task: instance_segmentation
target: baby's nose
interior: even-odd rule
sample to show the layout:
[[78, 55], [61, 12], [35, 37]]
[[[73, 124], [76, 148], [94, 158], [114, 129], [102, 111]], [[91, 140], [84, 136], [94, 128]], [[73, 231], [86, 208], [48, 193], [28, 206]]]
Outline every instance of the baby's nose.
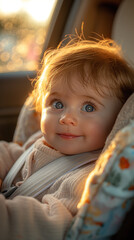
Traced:
[[77, 116], [76, 118], [75, 114], [71, 113], [64, 113], [60, 118], [59, 122], [61, 123], [59, 124], [63, 124], [76, 126], [78, 121]]

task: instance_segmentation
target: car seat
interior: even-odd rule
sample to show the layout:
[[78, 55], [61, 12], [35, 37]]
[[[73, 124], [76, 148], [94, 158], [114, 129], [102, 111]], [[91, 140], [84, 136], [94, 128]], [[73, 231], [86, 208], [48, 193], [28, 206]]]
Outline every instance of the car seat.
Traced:
[[[133, 205], [134, 201], [134, 121], [131, 119], [134, 119], [134, 94], [132, 94], [123, 107], [119, 115], [118, 116], [112, 131], [108, 137], [102, 153], [96, 164], [95, 168], [92, 173], [88, 176], [81, 200], [78, 206], [78, 213], [75, 217], [73, 222], [65, 238], [67, 240], [76, 240], [74, 239], [83, 240], [91, 239], [102, 240], [124, 240], [133, 239], [134, 235], [133, 230], [134, 226], [133, 222], [134, 216], [134, 209]], [[112, 32], [112, 38], [123, 46], [124, 54], [132, 65], [134, 62], [134, 51], [133, 46], [134, 36], [133, 31], [134, 17], [133, 13], [134, 5], [134, 1], [128, 0], [124, 0], [118, 10], [116, 14]], [[14, 135], [13, 140], [22, 146], [28, 138], [40, 128], [40, 116], [33, 108], [32, 99], [30, 96], [26, 101], [20, 113]]]
[[[95, 169], [88, 176], [81, 200], [79, 204], [79, 210], [66, 237], [66, 240], [71, 240], [80, 239], [78, 240], [96, 239], [109, 240], [111, 236], [115, 235], [113, 239], [129, 239], [128, 234], [130, 232], [121, 233], [126, 229], [132, 230], [133, 228], [132, 224], [133, 212], [134, 210], [130, 211], [132, 209], [134, 201], [134, 103], [134, 94], [132, 94], [122, 108], [117, 118], [112, 130], [108, 137], [102, 153], [96, 164]], [[29, 110], [27, 104], [23, 106], [22, 112], [21, 112], [17, 127], [17, 132], [19, 129], [21, 133], [25, 132], [30, 125], [29, 135], [34, 131], [39, 130], [39, 127], [35, 126], [36, 121], [39, 125], [40, 116], [35, 114], [31, 104]], [[29, 136], [25, 134], [16, 134], [19, 138], [18, 144], [23, 144]], [[124, 236], [127, 238], [118, 238], [119, 234]], [[23, 122], [24, 118], [26, 122]], [[121, 226], [122, 230], [119, 230]], [[128, 217], [126, 217], [128, 213]]]
[[[133, 149], [134, 145], [134, 123], [123, 123], [128, 126], [120, 130], [120, 131], [112, 142], [111, 141], [116, 133], [120, 128], [117, 119], [112, 131], [108, 138], [102, 154], [99, 159], [93, 172], [88, 177], [80, 204], [78, 213], [67, 235], [66, 240], [90, 240], [94, 239], [99, 240], [125, 240], [134, 239], [134, 222], [133, 224], [134, 216], [134, 153]], [[124, 55], [129, 62], [134, 66], [134, 50], [133, 46], [134, 38], [134, 33], [133, 29], [134, 25], [134, 16], [133, 12], [134, 8], [134, 1], [128, 0], [124, 0], [118, 10], [113, 24], [112, 37], [116, 42], [122, 46]], [[131, 95], [131, 104], [128, 99], [128, 108], [123, 114], [123, 108], [118, 117], [122, 121], [128, 118], [124, 115], [134, 110], [134, 100]], [[133, 113], [131, 112], [130, 119], [134, 119]], [[127, 187], [123, 186], [123, 180], [125, 181]], [[130, 193], [131, 197], [130, 198], [126, 195]]]

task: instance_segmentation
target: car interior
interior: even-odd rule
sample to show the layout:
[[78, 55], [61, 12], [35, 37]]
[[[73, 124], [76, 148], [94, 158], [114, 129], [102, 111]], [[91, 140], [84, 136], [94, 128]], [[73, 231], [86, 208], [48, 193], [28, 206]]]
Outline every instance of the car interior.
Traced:
[[[32, 89], [32, 85], [31, 80], [36, 78], [39, 69], [40, 69], [43, 56], [45, 49], [54, 48], [63, 40], [65, 36], [82, 33], [86, 39], [94, 39], [103, 37], [106, 38], [111, 38], [121, 45], [124, 55], [130, 64], [134, 65], [134, 50], [133, 46], [134, 38], [134, 1], [130, 0], [58, 0], [54, 0], [51, 12], [47, 25], [43, 24], [41, 26], [45, 33], [43, 42], [41, 46], [40, 54], [38, 54], [37, 67], [32, 69], [20, 68], [13, 67], [15, 69], [0, 68], [0, 140], [12, 141], [14, 136], [15, 131], [18, 118], [22, 108]], [[134, 235], [132, 232], [133, 228], [133, 223], [134, 209], [127, 215], [119, 231], [112, 239], [119, 240], [133, 239]], [[1, 44], [0, 46], [0, 52], [1, 50]], [[2, 30], [2, 23], [1, 28]]]

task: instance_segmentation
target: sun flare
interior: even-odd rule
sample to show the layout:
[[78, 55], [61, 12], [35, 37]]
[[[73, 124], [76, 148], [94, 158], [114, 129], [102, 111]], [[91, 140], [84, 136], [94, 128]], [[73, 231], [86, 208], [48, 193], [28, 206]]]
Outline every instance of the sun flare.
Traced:
[[53, 8], [55, 4], [56, 0], [36, 0], [0, 0], [0, 12], [7, 15], [10, 14], [16, 13], [20, 11], [24, 11], [24, 12], [28, 13], [28, 15], [32, 17], [35, 21], [40, 22], [46, 22], [49, 18], [51, 14]]

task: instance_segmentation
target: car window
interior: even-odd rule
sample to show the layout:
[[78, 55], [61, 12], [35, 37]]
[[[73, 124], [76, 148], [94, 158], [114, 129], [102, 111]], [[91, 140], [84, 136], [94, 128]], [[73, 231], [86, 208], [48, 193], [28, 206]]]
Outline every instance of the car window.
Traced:
[[57, 0], [0, 0], [0, 72], [28, 71], [35, 71], [38, 66], [38, 62], [40, 58], [45, 40], [46, 34]]

